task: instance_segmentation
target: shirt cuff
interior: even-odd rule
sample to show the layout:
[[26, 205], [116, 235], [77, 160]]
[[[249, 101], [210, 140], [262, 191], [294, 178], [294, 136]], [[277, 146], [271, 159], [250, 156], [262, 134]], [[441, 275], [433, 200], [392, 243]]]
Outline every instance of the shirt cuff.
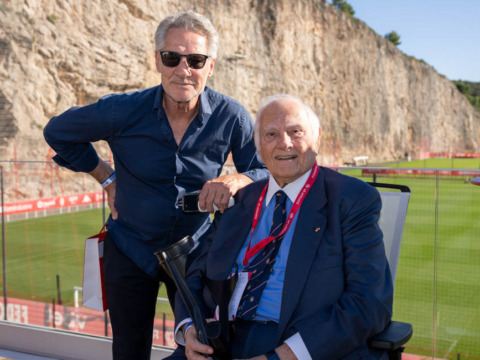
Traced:
[[266, 178], [270, 175], [269, 171], [265, 168], [256, 168], [258, 169], [254, 169], [240, 173], [248, 177], [254, 181], [260, 180], [264, 178]]
[[70, 170], [77, 172], [89, 172], [95, 169], [99, 162], [99, 158], [97, 154], [93, 152], [91, 152], [86, 149], [81, 156], [72, 163], [67, 161], [57, 154], [52, 159], [55, 163]]
[[298, 360], [299, 359], [312, 360], [312, 359], [302, 338], [301, 337], [300, 333], [297, 333], [285, 340], [285, 342], [290, 348], [296, 356]]
[[185, 346], [185, 340], [183, 332], [181, 329], [182, 326], [187, 323], [193, 320], [191, 318], [187, 318], [185, 319], [179, 323], [175, 329], [174, 334], [174, 339], [176, 343], [180, 345]]

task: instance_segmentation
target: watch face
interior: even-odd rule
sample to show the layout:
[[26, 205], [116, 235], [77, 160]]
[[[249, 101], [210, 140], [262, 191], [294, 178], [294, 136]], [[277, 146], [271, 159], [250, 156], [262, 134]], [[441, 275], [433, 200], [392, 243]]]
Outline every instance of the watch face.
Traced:
[[182, 208], [184, 212], [199, 212], [198, 203], [199, 197], [199, 193], [198, 192], [194, 193], [185, 194], [182, 199], [183, 199]]

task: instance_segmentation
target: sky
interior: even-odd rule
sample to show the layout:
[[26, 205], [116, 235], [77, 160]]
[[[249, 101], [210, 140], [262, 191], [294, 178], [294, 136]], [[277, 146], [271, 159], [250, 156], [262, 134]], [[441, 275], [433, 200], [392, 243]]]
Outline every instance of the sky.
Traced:
[[406, 54], [422, 60], [434, 67], [436, 71], [452, 80], [462, 80], [480, 82], [480, 0], [346, 0], [353, 8], [355, 12], [354, 16], [364, 22], [378, 34], [382, 36], [394, 30], [399, 35], [401, 44], [397, 47]]

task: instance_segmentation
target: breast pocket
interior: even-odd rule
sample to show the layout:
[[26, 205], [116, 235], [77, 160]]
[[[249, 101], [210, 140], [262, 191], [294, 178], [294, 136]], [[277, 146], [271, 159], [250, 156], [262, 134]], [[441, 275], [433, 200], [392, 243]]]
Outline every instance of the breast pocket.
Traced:
[[217, 139], [213, 141], [207, 142], [205, 148], [205, 154], [210, 161], [214, 161], [223, 162], [230, 151], [230, 149], [229, 145], [226, 141]]

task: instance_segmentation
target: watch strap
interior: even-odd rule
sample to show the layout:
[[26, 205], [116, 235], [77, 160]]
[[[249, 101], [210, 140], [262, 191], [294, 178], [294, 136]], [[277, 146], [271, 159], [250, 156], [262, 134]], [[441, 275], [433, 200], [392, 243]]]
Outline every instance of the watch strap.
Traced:
[[280, 360], [279, 356], [278, 355], [275, 350], [272, 350], [270, 351], [266, 353], [265, 352], [265, 357], [266, 356], [268, 360]]

